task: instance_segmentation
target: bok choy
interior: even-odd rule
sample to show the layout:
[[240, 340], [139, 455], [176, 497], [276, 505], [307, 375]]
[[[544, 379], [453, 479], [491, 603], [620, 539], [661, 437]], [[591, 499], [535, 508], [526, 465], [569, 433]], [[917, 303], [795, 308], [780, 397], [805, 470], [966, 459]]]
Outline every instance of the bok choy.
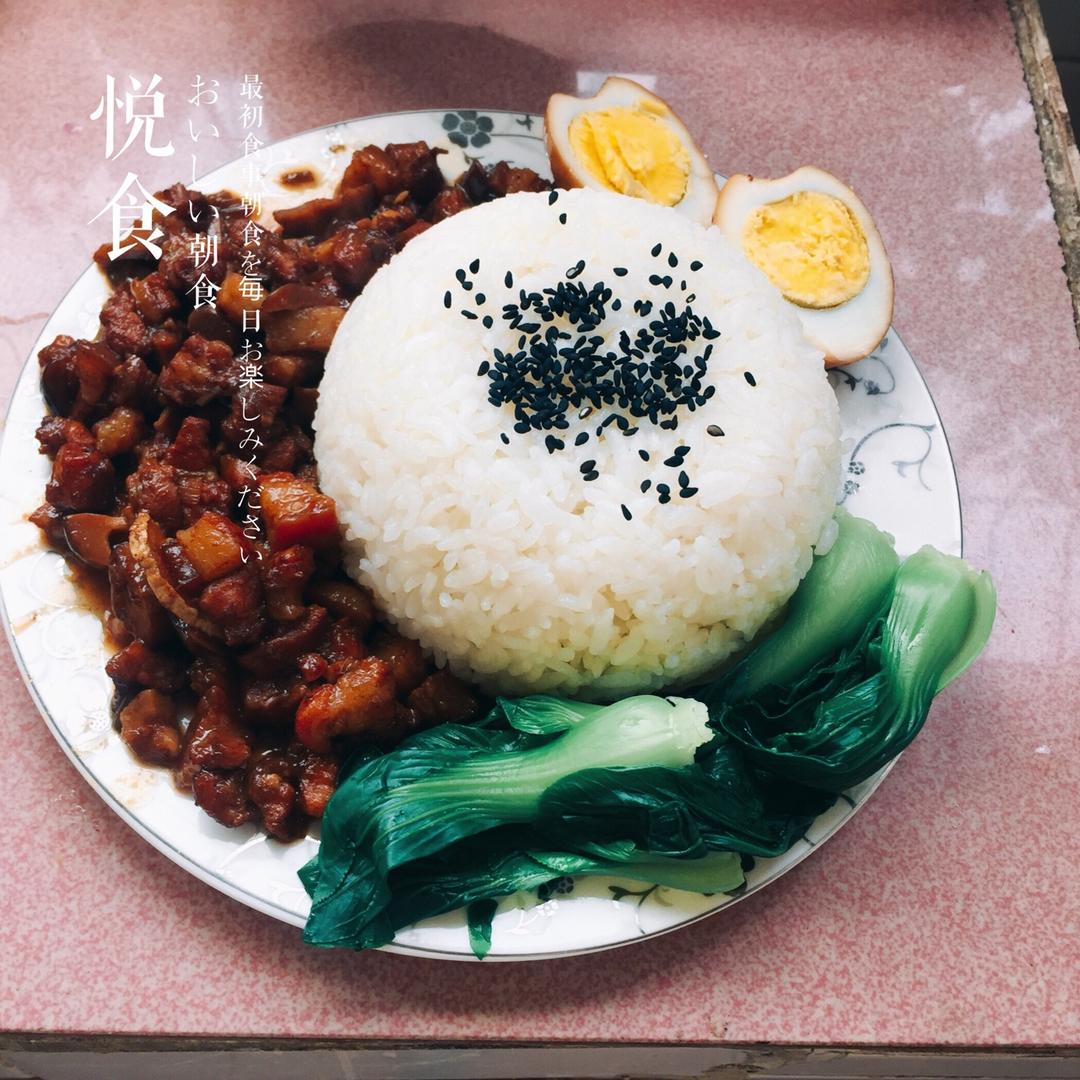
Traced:
[[322, 842], [314, 867], [306, 868], [301, 877], [312, 896], [312, 912], [304, 936], [321, 944], [337, 944], [336, 940], [316, 940], [347, 931], [356, 941], [389, 940], [393, 931], [384, 912], [393, 898], [388, 875], [399, 867], [437, 852], [462, 839], [506, 824], [529, 823], [542, 817], [542, 800], [562, 780], [584, 770], [603, 771], [655, 767], [672, 769], [692, 764], [696, 748], [712, 739], [706, 706], [697, 700], [641, 696], [591, 711], [587, 719], [554, 737], [509, 730], [446, 725], [418, 735], [393, 752], [361, 765], [334, 794], [335, 810], [324, 815]]
[[605, 707], [542, 696], [499, 702], [490, 715], [476, 726], [445, 725], [420, 733], [389, 753], [362, 752], [326, 808], [320, 852], [300, 873], [313, 902], [304, 939], [317, 945], [362, 948], [388, 943], [402, 926], [467, 905], [470, 940], [479, 956], [489, 947], [493, 899], [567, 875], [600, 873], [705, 892], [731, 892], [743, 882], [739, 853], [770, 856], [786, 851], [842, 790], [870, 776], [905, 747], [923, 724], [933, 696], [973, 660], [989, 636], [995, 604], [991, 580], [959, 559], [925, 548], [900, 564], [886, 534], [840, 511], [835, 546], [815, 560], [777, 629], [759, 641], [733, 669], [689, 698], [640, 696]]
[[[844, 616], [853, 604], [841, 581], [834, 590], [821, 588], [815, 572], [820, 567], [828, 576], [831, 555], [819, 560], [805, 579], [815, 594], [815, 608], [799, 617], [793, 616], [733, 671], [728, 680], [707, 696], [715, 724], [743, 747], [749, 759], [769, 773], [837, 793], [868, 778], [910, 743], [922, 726], [934, 695], [972, 662], [988, 639], [995, 612], [995, 594], [989, 575], [975, 571], [962, 560], [924, 546], [895, 570], [884, 591], [885, 602], [873, 610], [854, 643], [849, 640], [857, 624]], [[809, 662], [807, 648], [794, 639], [790, 651], [783, 646], [807, 625], [829, 625], [834, 653], [824, 661]], [[862, 560], [868, 592], [878, 590], [888, 558], [880, 555]], [[844, 516], [840, 543], [850, 540], [855, 529], [865, 533], [868, 523]], [[783, 663], [784, 677], [776, 678], [776, 668]]]

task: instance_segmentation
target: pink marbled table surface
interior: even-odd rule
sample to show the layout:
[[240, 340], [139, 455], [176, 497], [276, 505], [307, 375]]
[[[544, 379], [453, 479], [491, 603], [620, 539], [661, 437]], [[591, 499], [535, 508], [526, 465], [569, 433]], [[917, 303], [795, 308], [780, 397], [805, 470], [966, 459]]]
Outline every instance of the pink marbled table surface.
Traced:
[[[169, 102], [181, 103], [195, 72], [235, 87], [245, 72], [258, 72], [266, 88], [265, 129], [272, 139], [351, 115], [438, 104], [540, 110], [549, 92], [574, 89], [582, 71], [654, 74], [658, 91], [676, 104], [719, 170], [778, 175], [808, 161], [847, 177], [874, 210], [896, 268], [896, 325], [925, 372], [946, 426], [960, 477], [967, 557], [992, 571], [1001, 594], [998, 626], [984, 658], [936, 704], [925, 730], [869, 804], [832, 842], [777, 883], [737, 908], [666, 937], [607, 954], [526, 965], [456, 965], [389, 955], [315, 952], [295, 931], [225, 898], [168, 862], [109, 811], [67, 762], [36, 712], [6, 648], [0, 645], [1, 779], [5, 825], [0, 843], [0, 1031], [19, 1032], [477, 1040], [1074, 1046], [1080, 1043], [1080, 705], [1080, 499], [1080, 362], [1031, 107], [1004, 2], [818, 2], [637, 4], [582, 0], [566, 6], [458, 1], [451, 17], [438, 2], [304, 5], [263, 3], [245, 25], [242, 5], [125, 5], [106, 0], [87, 8], [66, 3], [9, 8], [0, 42], [0, 217], [5, 225], [0, 303], [0, 389], [5, 399], [42, 324], [106, 232], [87, 223], [123, 179], [124, 163], [104, 161], [100, 125], [89, 120], [107, 75], [161, 73]], [[130, 163], [150, 189], [190, 175], [193, 149], [201, 172], [237, 154], [239, 118], [223, 118], [220, 142], [193, 147], [177, 107], [174, 157]]]

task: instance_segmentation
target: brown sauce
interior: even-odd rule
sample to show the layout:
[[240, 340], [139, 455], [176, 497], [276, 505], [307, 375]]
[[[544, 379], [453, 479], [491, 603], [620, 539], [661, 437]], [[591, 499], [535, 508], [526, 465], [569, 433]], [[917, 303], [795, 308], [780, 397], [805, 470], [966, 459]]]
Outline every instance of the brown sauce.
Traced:
[[317, 172], [309, 167], [285, 171], [279, 178], [278, 182], [283, 186], [295, 189], [313, 187], [319, 183], [319, 176]]
[[110, 605], [110, 588], [106, 571], [86, 566], [72, 559], [68, 559], [72, 582], [76, 586], [82, 606], [96, 615], [104, 621], [106, 613]]

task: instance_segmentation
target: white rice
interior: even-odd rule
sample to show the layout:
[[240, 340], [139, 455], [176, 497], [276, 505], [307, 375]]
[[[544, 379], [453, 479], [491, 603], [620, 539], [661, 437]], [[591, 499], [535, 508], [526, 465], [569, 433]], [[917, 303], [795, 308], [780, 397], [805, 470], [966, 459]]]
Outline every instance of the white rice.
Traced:
[[[665, 208], [614, 195], [581, 189], [561, 194], [553, 206], [546, 195], [519, 194], [461, 213], [416, 238], [374, 277], [341, 324], [328, 357], [315, 424], [321, 487], [335, 499], [345, 528], [348, 571], [372, 591], [396, 625], [463, 676], [504, 695], [549, 692], [602, 699], [698, 680], [746, 642], [794, 591], [831, 519], [839, 476], [839, 411], [817, 353], [771, 284], [712, 228], [706, 229]], [[611, 337], [649, 321], [633, 314], [634, 299], [681, 303], [680, 279], [697, 295], [692, 307], [720, 330], [704, 382], [718, 389], [705, 407], [680, 413], [677, 431], [662, 430], [643, 420], [636, 435], [625, 438], [614, 429], [575, 448], [574, 435], [595, 428], [605, 409], [561, 433], [567, 449], [549, 454], [542, 432], [514, 433], [511, 407], [488, 404], [489, 380], [476, 372], [495, 347], [514, 352], [518, 337], [499, 317], [503, 304], [554, 284], [583, 257], [582, 284], [604, 280], [624, 304], [598, 331]], [[680, 499], [676, 469], [662, 464], [678, 444], [692, 447], [684, 465], [698, 494]], [[458, 313], [482, 291], [496, 323], [490, 330]], [[454, 273], [480, 259], [471, 294], [460, 288]], [[600, 478], [585, 483], [579, 465], [593, 458]], [[673, 276], [671, 289], [647, 283], [653, 272]], [[658, 504], [656, 484], [670, 484], [672, 502]], [[675, 251], [680, 266], [667, 268], [667, 252]], [[665, 246], [660, 259], [649, 254], [658, 240]], [[705, 433], [715, 423], [723, 437]]]

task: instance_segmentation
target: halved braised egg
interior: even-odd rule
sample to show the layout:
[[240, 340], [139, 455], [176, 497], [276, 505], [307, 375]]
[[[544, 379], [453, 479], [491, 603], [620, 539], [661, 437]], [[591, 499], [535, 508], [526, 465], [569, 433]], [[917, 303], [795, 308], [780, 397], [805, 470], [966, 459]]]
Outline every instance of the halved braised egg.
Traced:
[[546, 142], [554, 178], [561, 186], [594, 188], [639, 198], [673, 208], [704, 224], [710, 223], [719, 191], [711, 169], [687, 130], [666, 102], [630, 79], [612, 75], [592, 98], [579, 98], [557, 93], [549, 99], [545, 115]]
[[880, 343], [891, 323], [893, 307], [893, 275], [883, 242], [866, 207], [851, 189], [831, 174], [812, 166], [803, 166], [785, 177], [770, 179], [741, 175], [731, 176], [720, 191], [713, 220], [730, 241], [741, 247], [750, 260], [762, 270], [799, 314], [807, 337], [825, 353], [828, 367], [852, 362], [866, 356]]

